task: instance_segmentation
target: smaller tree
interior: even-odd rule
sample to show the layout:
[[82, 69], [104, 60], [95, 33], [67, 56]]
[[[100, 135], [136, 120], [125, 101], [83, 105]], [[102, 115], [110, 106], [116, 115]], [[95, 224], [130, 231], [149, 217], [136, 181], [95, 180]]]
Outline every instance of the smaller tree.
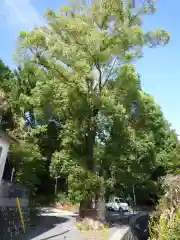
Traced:
[[28, 143], [27, 141], [20, 141], [19, 144], [14, 145], [11, 147], [9, 157], [15, 169], [15, 177], [16, 181], [30, 187], [34, 194], [36, 192], [38, 187], [42, 182], [42, 177], [45, 171], [45, 160], [40, 153], [40, 151], [37, 145], [32, 143]]

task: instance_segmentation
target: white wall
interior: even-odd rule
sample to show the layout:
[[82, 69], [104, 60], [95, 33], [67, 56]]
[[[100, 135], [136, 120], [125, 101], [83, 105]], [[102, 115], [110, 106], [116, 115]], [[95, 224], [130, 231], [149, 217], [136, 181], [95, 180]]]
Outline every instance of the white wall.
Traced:
[[8, 153], [9, 143], [8, 141], [0, 136], [0, 147], [2, 147], [2, 151], [0, 157], [0, 182], [2, 179], [3, 175], [6, 161], [7, 153]]

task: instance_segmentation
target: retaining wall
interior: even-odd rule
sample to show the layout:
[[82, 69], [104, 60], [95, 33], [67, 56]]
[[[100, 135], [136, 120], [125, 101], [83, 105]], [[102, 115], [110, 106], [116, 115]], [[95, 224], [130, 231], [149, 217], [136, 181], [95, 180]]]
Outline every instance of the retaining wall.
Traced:
[[120, 240], [137, 240], [137, 238], [133, 233], [131, 229], [131, 227], [129, 227], [124, 235]]
[[24, 222], [25, 224], [25, 228], [28, 228], [30, 221], [30, 210], [28, 206], [28, 190], [23, 186], [19, 184], [14, 183], [3, 180], [1, 180], [0, 183], [0, 240], [11, 240], [15, 238], [18, 234], [22, 232], [22, 225], [16, 202], [16, 197], [20, 198], [19, 199], [20, 204]]
[[[17, 207], [0, 207], [0, 239], [5, 240], [9, 240], [13, 239], [19, 234], [22, 232], [22, 225], [20, 219], [19, 213]], [[26, 230], [28, 228], [30, 221], [30, 209], [27, 207], [23, 207], [21, 208]]]
[[129, 227], [126, 228], [126, 230], [119, 239], [122, 240], [138, 240], [139, 238], [137, 236], [137, 232], [136, 234], [135, 228], [136, 222], [139, 217], [148, 215], [149, 212], [140, 212], [136, 214], [132, 217], [131, 218], [129, 222]]

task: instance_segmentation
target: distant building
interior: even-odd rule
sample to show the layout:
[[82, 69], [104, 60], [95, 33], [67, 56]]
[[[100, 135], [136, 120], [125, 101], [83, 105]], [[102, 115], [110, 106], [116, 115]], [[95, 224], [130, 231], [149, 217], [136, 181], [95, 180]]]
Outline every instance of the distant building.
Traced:
[[[9, 175], [10, 166], [9, 164], [6, 164], [7, 156], [10, 142], [15, 142], [16, 140], [11, 137], [6, 133], [2, 131], [0, 131], [0, 182], [3, 178], [5, 167], [6, 165], [6, 171]], [[7, 166], [9, 165], [9, 167]], [[11, 170], [12, 172], [12, 169]]]

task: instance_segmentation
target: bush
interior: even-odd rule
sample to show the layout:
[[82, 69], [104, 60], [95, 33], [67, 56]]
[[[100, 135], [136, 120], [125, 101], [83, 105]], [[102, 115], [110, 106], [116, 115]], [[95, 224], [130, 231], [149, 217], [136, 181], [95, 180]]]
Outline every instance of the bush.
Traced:
[[152, 214], [151, 219], [149, 224], [150, 240], [180, 240], [180, 205], [179, 207], [180, 199], [180, 176], [167, 176], [165, 180], [167, 189], [167, 193], [165, 195], [160, 201], [157, 207], [155, 212]]
[[66, 196], [66, 194], [62, 192], [59, 192], [56, 194], [55, 201], [60, 203], [63, 204], [71, 204], [72, 203], [69, 198], [67, 194]]

